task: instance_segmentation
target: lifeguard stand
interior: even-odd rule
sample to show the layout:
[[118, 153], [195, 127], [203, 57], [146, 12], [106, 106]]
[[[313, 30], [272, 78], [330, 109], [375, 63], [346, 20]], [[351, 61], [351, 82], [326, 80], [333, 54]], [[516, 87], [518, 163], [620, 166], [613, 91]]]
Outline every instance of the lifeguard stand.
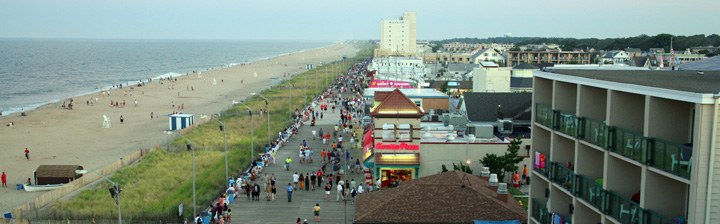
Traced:
[[104, 128], [109, 128], [111, 127], [110, 123], [110, 119], [105, 115], [103, 115], [104, 119], [102, 128], [103, 127]]

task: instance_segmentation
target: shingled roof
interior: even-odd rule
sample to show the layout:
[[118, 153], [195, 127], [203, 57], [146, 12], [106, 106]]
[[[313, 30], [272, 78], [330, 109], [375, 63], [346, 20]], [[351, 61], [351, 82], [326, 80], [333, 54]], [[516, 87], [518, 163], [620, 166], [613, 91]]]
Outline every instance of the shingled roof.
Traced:
[[474, 92], [465, 92], [463, 95], [469, 120], [474, 121], [486, 121], [493, 122], [498, 120], [498, 105], [501, 105], [501, 111], [505, 118], [513, 118], [513, 120], [531, 120], [531, 114], [530, 109], [532, 105], [532, 93], [496, 93]]
[[424, 114], [423, 110], [420, 108], [404, 94], [398, 89], [395, 89], [371, 112], [371, 116], [411, 116], [423, 116]]
[[357, 199], [356, 212], [354, 223], [473, 223], [473, 220], [494, 221], [517, 220], [523, 223], [527, 223], [527, 213], [511, 195], [506, 203], [499, 199], [496, 192], [488, 188], [488, 182], [474, 175], [468, 175], [464, 183], [465, 187], [462, 187], [464, 173], [460, 171], [451, 171], [403, 182], [399, 187], [360, 195]]
[[391, 91], [376, 91], [374, 96], [374, 100], [377, 101], [384, 101], [387, 97], [388, 96], [393, 92]]

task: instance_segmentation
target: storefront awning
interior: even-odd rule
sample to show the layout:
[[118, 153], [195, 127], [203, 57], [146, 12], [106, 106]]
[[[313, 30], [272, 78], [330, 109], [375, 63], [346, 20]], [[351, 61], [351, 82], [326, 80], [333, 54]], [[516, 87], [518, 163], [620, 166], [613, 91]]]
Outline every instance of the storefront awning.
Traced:
[[383, 165], [413, 165], [417, 166], [420, 165], [420, 154], [418, 153], [403, 154], [387, 153], [377, 153], [375, 156], [376, 161], [376, 165], [380, 166]]

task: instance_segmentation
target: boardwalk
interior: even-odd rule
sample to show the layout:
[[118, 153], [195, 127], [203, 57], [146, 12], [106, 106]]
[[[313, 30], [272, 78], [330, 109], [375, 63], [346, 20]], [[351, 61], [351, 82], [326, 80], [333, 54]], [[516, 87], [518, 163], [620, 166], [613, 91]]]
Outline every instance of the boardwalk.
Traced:
[[[300, 128], [298, 134], [276, 153], [276, 164], [264, 168], [263, 173], [269, 176], [274, 173], [277, 178], [277, 190], [276, 201], [272, 202], [264, 201], [265, 193], [261, 192], [261, 201], [248, 201], [244, 194], [229, 206], [232, 211], [232, 223], [294, 223], [297, 218], [307, 219], [310, 224], [315, 222], [312, 209], [318, 202], [322, 210], [320, 214], [320, 222], [327, 223], [345, 223], [346, 212], [347, 210], [347, 223], [352, 223], [355, 206], [348, 202], [335, 202], [336, 192], [334, 184], [330, 201], [324, 201], [325, 194], [322, 187], [312, 191], [296, 190], [293, 194], [291, 203], [287, 202], [286, 190], [287, 184], [292, 182], [292, 176], [295, 172], [310, 173], [316, 172], [322, 167], [322, 160], [320, 156], [322, 149], [331, 150], [331, 145], [323, 145], [320, 137], [313, 141], [311, 132], [314, 128], [318, 131], [321, 127], [325, 132], [333, 130], [333, 126], [340, 120], [340, 115], [337, 109], [333, 115], [332, 110], [328, 110], [324, 115], [324, 119], [316, 121], [316, 127], [310, 127], [309, 122]], [[305, 139], [314, 152], [314, 164], [300, 164], [298, 154], [299, 144]], [[350, 173], [348, 170], [346, 180], [354, 179], [359, 184], [364, 183], [364, 176], [356, 173]], [[285, 171], [283, 165], [285, 160], [289, 156], [294, 160], [289, 171]], [[358, 158], [362, 154], [361, 149], [350, 149], [351, 157]], [[350, 148], [349, 139], [345, 137], [343, 149]], [[262, 182], [259, 178], [256, 182], [262, 186]], [[328, 171], [332, 170], [332, 166], [328, 166]]]

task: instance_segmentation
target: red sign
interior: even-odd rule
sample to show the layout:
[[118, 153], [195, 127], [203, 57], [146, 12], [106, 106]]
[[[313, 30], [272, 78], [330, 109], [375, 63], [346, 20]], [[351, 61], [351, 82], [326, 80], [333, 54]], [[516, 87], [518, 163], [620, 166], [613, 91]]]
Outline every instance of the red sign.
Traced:
[[407, 82], [396, 81], [384, 80], [379, 80], [373, 79], [369, 85], [369, 88], [414, 88], [412, 84], [413, 83]]
[[387, 144], [377, 143], [376, 145], [376, 149], [380, 149], [397, 150], [419, 150], [419, 145], [410, 145], [405, 143], [397, 144]]

